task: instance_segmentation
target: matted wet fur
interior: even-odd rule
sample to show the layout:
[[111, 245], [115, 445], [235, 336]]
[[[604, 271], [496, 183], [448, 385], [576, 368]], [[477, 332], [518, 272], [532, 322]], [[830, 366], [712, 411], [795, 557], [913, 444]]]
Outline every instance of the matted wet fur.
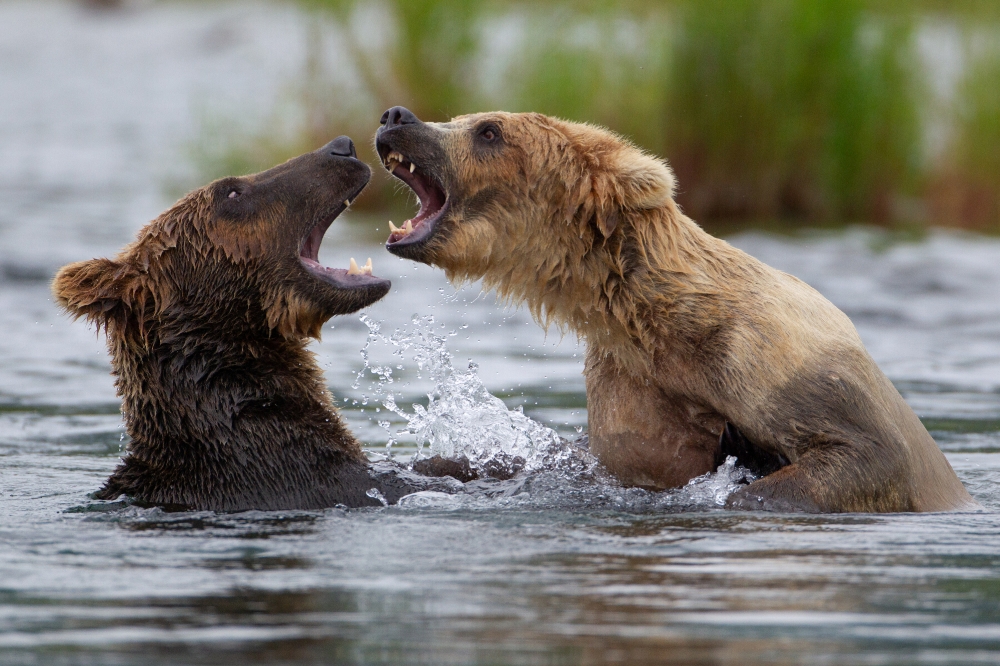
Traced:
[[654, 488], [673, 488], [716, 467], [721, 443], [743, 449], [768, 475], [729, 497], [729, 507], [808, 511], [935, 511], [976, 507], [924, 426], [866, 352], [850, 320], [812, 288], [708, 234], [680, 212], [673, 199], [674, 177], [667, 164], [605, 129], [534, 114], [488, 113], [458, 117], [447, 123], [424, 123], [400, 106], [385, 113], [375, 143], [384, 165], [418, 194], [422, 211], [386, 242], [389, 252], [443, 268], [452, 282], [478, 280], [511, 303], [526, 303], [539, 323], [571, 329], [587, 341], [586, 376], [591, 451], [625, 484]]
[[350, 506], [379, 505], [373, 487], [391, 503], [414, 489], [402, 477], [385, 470], [375, 473], [338, 415], [307, 342], [331, 316], [353, 312], [383, 297], [390, 283], [366, 273], [324, 268], [317, 263], [319, 245], [327, 228], [368, 182], [370, 169], [356, 159], [352, 142], [343, 136], [323, 148], [256, 175], [223, 179], [190, 193], [140, 231], [137, 238], [114, 259], [93, 259], [61, 268], [52, 285], [58, 304], [76, 317], [84, 317], [105, 331], [129, 441], [127, 456], [95, 497], [109, 500], [124, 494], [147, 504], [226, 511], [324, 508], [339, 504]]

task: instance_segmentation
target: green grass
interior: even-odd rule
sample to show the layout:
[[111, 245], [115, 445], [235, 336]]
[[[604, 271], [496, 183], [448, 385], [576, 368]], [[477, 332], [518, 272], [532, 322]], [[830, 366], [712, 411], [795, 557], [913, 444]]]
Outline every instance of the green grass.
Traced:
[[1000, 30], [995, 29], [979, 35], [971, 43], [967, 53], [968, 66], [958, 91], [954, 122], [955, 136], [952, 146], [935, 176], [931, 190], [932, 203], [939, 218], [953, 224], [983, 231], [1000, 232]]
[[[733, 224], [783, 219], [790, 224], [828, 225], [834, 222], [914, 223], [929, 207], [940, 221], [990, 228], [1000, 197], [1000, 58], [979, 49], [956, 101], [954, 146], [948, 152], [948, 169], [924, 159], [923, 126], [928, 96], [914, 38], [921, 21], [954, 21], [970, 35], [1000, 21], [995, 3], [874, 0], [673, 0], [654, 2], [594, 0], [566, 3], [400, 0], [302, 0], [313, 14], [301, 84], [288, 92], [288, 106], [299, 109], [295, 127], [271, 120], [264, 131], [229, 137], [207, 130], [212, 140], [194, 151], [205, 177], [262, 168], [344, 132], [354, 138], [362, 158], [376, 163], [369, 143], [383, 109], [404, 104], [424, 120], [445, 120], [455, 115], [492, 109], [531, 110], [608, 126], [670, 161], [679, 175], [681, 206], [699, 221]], [[356, 71], [356, 88], [349, 89], [323, 64], [318, 44], [323, 34], [337, 34]], [[407, 205], [390, 181], [379, 173], [359, 205], [385, 212]]]
[[664, 115], [667, 134], [664, 151], [672, 159], [684, 190], [680, 201], [698, 217], [886, 220], [890, 215], [886, 200], [911, 188], [920, 143], [914, 91], [920, 86], [917, 74], [909, 66], [912, 23], [909, 17], [887, 17], [869, 13], [861, 2], [846, 0], [776, 0], [766, 3], [707, 0], [683, 5], [680, 33], [672, 46], [675, 55], [669, 83], [669, 101]]

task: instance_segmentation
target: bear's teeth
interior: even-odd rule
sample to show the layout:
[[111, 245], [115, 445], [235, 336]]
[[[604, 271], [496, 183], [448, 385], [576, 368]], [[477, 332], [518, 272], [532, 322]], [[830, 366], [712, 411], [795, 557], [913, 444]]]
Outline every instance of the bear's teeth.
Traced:
[[391, 220], [389, 220], [389, 225], [390, 233], [395, 233], [400, 231], [400, 229], [396, 227], [395, 226]]
[[372, 263], [372, 259], [368, 257], [366, 264], [361, 268], [361, 272], [368, 275], [371, 275], [373, 270]]
[[353, 256], [350, 260], [348, 272], [349, 275], [356, 275], [361, 274], [361, 270], [357, 264]]
[[345, 207], [348, 207], [352, 204], [351, 199], [347, 198], [349, 199], [345, 199]]
[[407, 220], [404, 225], [403, 230], [404, 234], [408, 234], [412, 232], [413, 230], [412, 222], [411, 220]]
[[416, 168], [414, 163], [411, 162], [409, 168], [410, 173], [412, 174]]

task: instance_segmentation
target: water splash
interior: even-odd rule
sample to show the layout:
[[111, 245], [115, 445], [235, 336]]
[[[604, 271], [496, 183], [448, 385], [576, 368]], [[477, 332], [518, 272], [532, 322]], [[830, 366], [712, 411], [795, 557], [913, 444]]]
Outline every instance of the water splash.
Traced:
[[[431, 316], [413, 316], [410, 326], [384, 336], [379, 322], [364, 314], [361, 319], [370, 332], [361, 353], [364, 363], [352, 387], [358, 389], [367, 375], [371, 383], [359, 402], [366, 405], [373, 400], [405, 422], [403, 427], [394, 431], [388, 419], [377, 420], [388, 436], [387, 456], [402, 437], [413, 438], [418, 449], [411, 462], [434, 456], [455, 459], [465, 458], [481, 480], [467, 486], [472, 496], [459, 504], [519, 504], [566, 505], [633, 512], [654, 511], [702, 510], [722, 507], [730, 493], [754, 479], [747, 470], [737, 465], [735, 457], [730, 457], [714, 472], [699, 476], [681, 488], [665, 492], [652, 492], [637, 488], [624, 488], [607, 473], [584, 447], [561, 438], [556, 431], [527, 417], [520, 406], [512, 410], [486, 388], [473, 361], [464, 369], [455, 368], [447, 340], [457, 332], [443, 332]], [[405, 384], [393, 371], [404, 369], [406, 362], [415, 364], [418, 378], [433, 381], [433, 388], [427, 395], [427, 405], [413, 404], [409, 411], [397, 401]], [[371, 361], [371, 349], [375, 344], [388, 346], [396, 360], [379, 366]], [[454, 500], [429, 495], [402, 504], [427, 507], [441, 502], [454, 508]]]
[[723, 507], [730, 494], [756, 479], [747, 469], [737, 464], [737, 457], [728, 455], [723, 464], [713, 473], [706, 473], [691, 480], [676, 493], [687, 498], [696, 503], [705, 504], [711, 503], [719, 507]]
[[565, 465], [523, 473], [507, 480], [483, 479], [466, 484], [462, 493], [421, 492], [403, 498], [398, 505], [403, 508], [445, 510], [495, 510], [499, 508], [516, 508], [583, 511], [590, 513], [669, 514], [722, 510], [729, 495], [754, 479], [747, 470], [737, 465], [735, 458], [729, 457], [715, 472], [705, 474], [689, 481], [684, 487], [666, 491], [653, 491], [632, 487], [623, 487], [597, 464], [574, 470]]
[[366, 496], [375, 499], [380, 502], [384, 506], [388, 506], [388, 502], [383, 495], [378, 489], [373, 487], [365, 492]]
[[[472, 470], [481, 471], [497, 465], [533, 470], [549, 465], [569, 453], [557, 432], [527, 417], [520, 406], [512, 411], [498, 398], [490, 393], [478, 375], [478, 366], [470, 361], [466, 369], [456, 369], [446, 341], [457, 333], [439, 333], [432, 316], [421, 317], [414, 315], [409, 329], [397, 329], [389, 337], [381, 334], [381, 324], [367, 316], [360, 317], [370, 331], [361, 355], [365, 363], [353, 386], [357, 389], [366, 374], [376, 378], [369, 394], [363, 396], [362, 405], [372, 398], [378, 399], [383, 407], [405, 421], [405, 427], [393, 432], [389, 420], [382, 420], [378, 423], [390, 435], [386, 447], [390, 451], [400, 435], [410, 435], [416, 440], [417, 452], [413, 459], [438, 455], [448, 458], [468, 458]], [[416, 366], [419, 379], [425, 377], [434, 383], [427, 405], [414, 404], [410, 413], [397, 403], [396, 379], [392, 365], [376, 365], [371, 362], [370, 349], [375, 342], [390, 345], [393, 355], [403, 362], [409, 353]], [[400, 362], [395, 369], [403, 369]]]

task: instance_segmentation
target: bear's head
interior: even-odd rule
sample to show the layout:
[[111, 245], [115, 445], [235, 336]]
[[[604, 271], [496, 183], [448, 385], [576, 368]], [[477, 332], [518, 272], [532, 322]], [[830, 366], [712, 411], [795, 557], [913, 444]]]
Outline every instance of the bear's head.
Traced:
[[389, 236], [386, 248], [395, 255], [442, 267], [454, 281], [484, 279], [485, 285], [514, 300], [527, 299], [535, 310], [546, 307], [536, 297], [570, 283], [572, 274], [587, 280], [587, 263], [620, 263], [619, 278], [627, 268], [627, 238], [644, 234], [649, 211], [673, 205], [674, 176], [665, 162], [645, 153], [626, 140], [603, 128], [560, 120], [535, 113], [492, 112], [458, 117], [447, 123], [424, 123], [403, 107], [394, 107], [383, 115], [375, 146], [385, 167], [414, 191], [421, 202], [418, 214]]
[[371, 169], [358, 160], [350, 138], [341, 136], [324, 147], [263, 172], [248, 176], [223, 178], [188, 194], [140, 231], [137, 238], [114, 259], [96, 259], [64, 266], [54, 278], [53, 291], [58, 303], [73, 315], [84, 317], [120, 337], [145, 338], [151, 329], [159, 329], [159, 336], [226, 336], [234, 340], [277, 335], [287, 339], [319, 337], [321, 325], [334, 315], [351, 313], [384, 297], [391, 283], [371, 275], [370, 269], [331, 269], [318, 264], [318, 252], [325, 232], [368, 183]]

